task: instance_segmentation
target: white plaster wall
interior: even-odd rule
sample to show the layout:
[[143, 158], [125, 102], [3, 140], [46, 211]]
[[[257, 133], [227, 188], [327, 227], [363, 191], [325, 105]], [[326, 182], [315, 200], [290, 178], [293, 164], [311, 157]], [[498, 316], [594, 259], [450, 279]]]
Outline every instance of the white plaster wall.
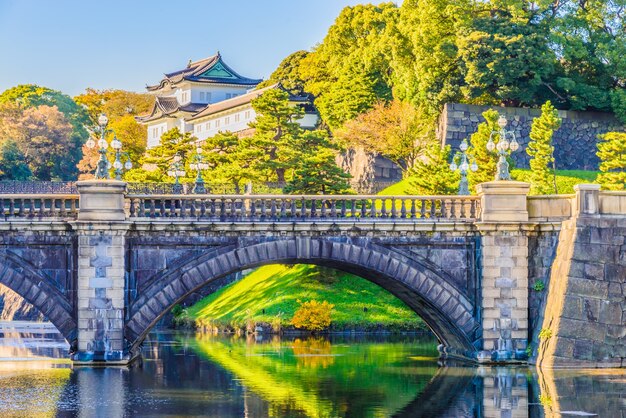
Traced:
[[220, 131], [225, 132], [225, 131], [236, 132], [250, 128], [248, 124], [254, 120], [256, 116], [254, 109], [249, 105], [233, 110], [228, 110], [201, 120], [194, 121], [194, 134], [198, 139], [202, 140], [215, 135]]
[[303, 128], [307, 128], [311, 129], [316, 127], [317, 123], [318, 123], [319, 117], [316, 113], [306, 113], [302, 119], [298, 120], [299, 125]]
[[175, 127], [179, 125], [175, 119], [169, 119], [164, 122], [161, 122], [152, 124], [148, 124], [147, 129], [147, 148], [152, 148], [160, 144], [160, 139], [162, 134]]

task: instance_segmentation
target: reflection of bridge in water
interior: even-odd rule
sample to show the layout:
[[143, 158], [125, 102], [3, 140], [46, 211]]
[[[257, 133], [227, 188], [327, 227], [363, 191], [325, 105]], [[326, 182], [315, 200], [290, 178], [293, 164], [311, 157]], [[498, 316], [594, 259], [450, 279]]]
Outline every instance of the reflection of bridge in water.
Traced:
[[16, 361], [22, 359], [32, 360], [36, 359], [63, 358], [67, 357], [69, 350], [69, 346], [57, 329], [51, 323], [47, 322], [9, 321], [0, 321], [0, 370], [4, 361]]
[[[398, 297], [422, 317], [442, 343], [442, 354], [447, 357], [486, 361], [525, 361], [528, 343], [536, 338], [543, 320], [552, 325], [555, 338], [545, 341], [538, 351], [542, 362], [603, 366], [623, 364], [622, 300], [611, 294], [624, 280], [626, 257], [618, 238], [625, 235], [626, 193], [600, 193], [595, 186], [581, 186], [576, 196], [527, 197], [528, 184], [515, 182], [493, 182], [479, 185], [479, 196], [363, 196], [147, 195], [125, 194], [125, 183], [114, 181], [93, 181], [78, 183], [79, 195], [0, 195], [0, 211], [6, 219], [0, 223], [0, 281], [38, 308], [72, 344], [75, 362], [127, 363], [137, 352], [146, 335], [168, 310], [205, 285], [218, 283], [229, 274], [267, 264], [318, 264], [350, 272], [376, 283]], [[563, 308], [565, 298], [605, 309], [589, 317]], [[549, 289], [539, 297], [530, 298], [535, 281], [549, 282]], [[572, 349], [580, 341], [601, 348], [592, 352]], [[593, 327], [593, 333], [580, 332]]]
[[[565, 417], [583, 413], [601, 416], [619, 416], [626, 411], [623, 399], [626, 388], [626, 370], [613, 370], [540, 372], [524, 367], [438, 367], [436, 363], [422, 360], [411, 360], [411, 356], [428, 357], [430, 351], [422, 352], [420, 340], [398, 339], [405, 342], [374, 343], [342, 337], [331, 343], [301, 341], [297, 347], [287, 340], [258, 341], [254, 339], [210, 338], [196, 339], [182, 334], [156, 333], [150, 335], [143, 350], [145, 360], [129, 368], [94, 368], [84, 367], [50, 369], [40, 361], [0, 361], [0, 408], [10, 413], [33, 416], [44, 412], [51, 415], [88, 415], [107, 410], [108, 416], [201, 414], [217, 416], [266, 416], [281, 412], [295, 416], [324, 416], [321, 412], [336, 410], [338, 417], [357, 410], [361, 416], [375, 415], [372, 411], [398, 417]], [[335, 355], [335, 362], [302, 362], [302, 355], [316, 356], [316, 352], [322, 356]]]

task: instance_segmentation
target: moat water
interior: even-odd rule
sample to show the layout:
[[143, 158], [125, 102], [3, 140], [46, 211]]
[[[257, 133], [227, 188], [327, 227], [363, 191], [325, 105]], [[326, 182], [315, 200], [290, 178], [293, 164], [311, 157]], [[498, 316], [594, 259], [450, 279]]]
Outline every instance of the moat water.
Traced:
[[3, 417], [128, 417], [132, 416], [151, 417], [408, 417], [570, 417], [580, 416], [626, 417], [626, 370], [567, 371], [539, 373], [532, 367], [462, 367], [442, 364], [437, 360], [436, 340], [429, 336], [335, 336], [328, 338], [275, 338], [220, 336], [198, 336], [192, 333], [161, 331], [152, 333], [143, 346], [143, 359], [132, 367], [108, 368], [73, 367], [66, 359], [67, 345], [49, 324], [21, 323], [0, 323], [0, 410]]

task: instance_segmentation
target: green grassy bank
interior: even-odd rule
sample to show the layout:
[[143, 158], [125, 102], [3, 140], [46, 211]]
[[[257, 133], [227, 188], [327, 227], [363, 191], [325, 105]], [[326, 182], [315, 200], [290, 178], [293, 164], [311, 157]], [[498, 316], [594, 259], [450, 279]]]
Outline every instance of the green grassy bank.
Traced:
[[[557, 170], [556, 179], [558, 194], [574, 194], [574, 185], [582, 183], [594, 183], [599, 172], [595, 171], [573, 170]], [[379, 195], [400, 195], [413, 194], [412, 178], [408, 177], [397, 183], [382, 190]], [[511, 171], [511, 179], [518, 181], [528, 181], [531, 173], [529, 169], [515, 169]]]
[[299, 301], [303, 302], [308, 300], [327, 301], [334, 305], [332, 316], [331, 330], [355, 329], [360, 330], [421, 330], [426, 329], [424, 322], [409, 308], [394, 296], [378, 286], [362, 278], [335, 270], [308, 265], [287, 266], [283, 265], [269, 265], [257, 269], [242, 279], [223, 288], [183, 311], [179, 317], [181, 321], [194, 322], [200, 327], [215, 328], [222, 330], [246, 328], [256, 324], [267, 324], [275, 329], [280, 325], [283, 329], [290, 326], [290, 321], [299, 306]]

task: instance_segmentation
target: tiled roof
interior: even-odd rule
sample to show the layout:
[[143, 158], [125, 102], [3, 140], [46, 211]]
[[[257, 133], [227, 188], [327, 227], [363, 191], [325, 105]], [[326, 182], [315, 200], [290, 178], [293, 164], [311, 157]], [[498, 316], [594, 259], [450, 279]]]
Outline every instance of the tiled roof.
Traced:
[[157, 97], [151, 111], [148, 115], [135, 117], [135, 119], [140, 122], [146, 122], [158, 119], [162, 117], [171, 115], [179, 111], [183, 112], [194, 113], [199, 111], [206, 107], [206, 104], [196, 103], [189, 103], [181, 106], [175, 96], [170, 96], [168, 97]]
[[230, 84], [250, 86], [255, 86], [261, 82], [261, 79], [252, 79], [241, 76], [224, 63], [219, 53], [215, 55], [195, 62], [190, 62], [186, 68], [180, 70], [165, 74], [165, 78], [157, 85], [147, 86], [148, 91], [155, 91], [161, 89], [167, 84], [176, 84], [185, 80], [213, 84]]

